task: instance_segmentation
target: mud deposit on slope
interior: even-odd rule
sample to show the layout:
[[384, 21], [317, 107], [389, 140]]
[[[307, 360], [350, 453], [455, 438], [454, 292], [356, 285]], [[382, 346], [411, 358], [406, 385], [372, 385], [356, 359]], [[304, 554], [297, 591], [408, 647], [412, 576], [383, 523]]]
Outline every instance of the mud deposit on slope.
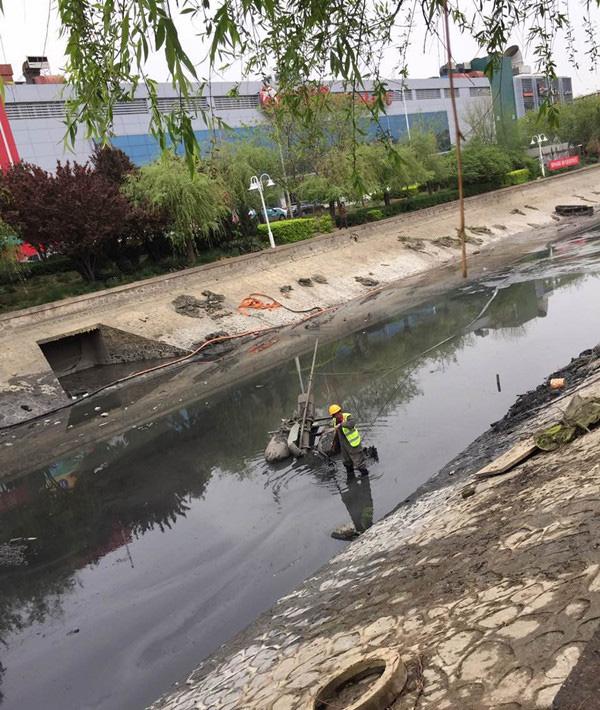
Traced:
[[[490, 424], [490, 428], [463, 451], [442, 468], [437, 475], [433, 477], [406, 499], [396, 510], [407, 502], [414, 502], [425, 493], [439, 489], [453, 481], [463, 479], [478, 470], [513, 446], [517, 438], [516, 430], [527, 420], [533, 417], [545, 406], [571, 393], [593, 374], [600, 373], [600, 344], [583, 351], [567, 365], [551, 373], [535, 388], [518, 396], [516, 401], [509, 409], [506, 415], [499, 420]], [[567, 381], [565, 388], [559, 392], [551, 389], [548, 382], [553, 378], [563, 378]]]

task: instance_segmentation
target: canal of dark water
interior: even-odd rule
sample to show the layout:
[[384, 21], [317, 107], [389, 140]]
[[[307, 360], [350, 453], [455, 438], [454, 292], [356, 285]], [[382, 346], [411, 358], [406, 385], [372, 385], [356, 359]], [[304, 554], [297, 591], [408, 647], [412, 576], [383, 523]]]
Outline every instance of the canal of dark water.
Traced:
[[[380, 519], [507, 411], [517, 395], [539, 384], [546, 375], [600, 340], [600, 241], [590, 233], [540, 250], [499, 272], [329, 344], [319, 349], [315, 382], [317, 405], [322, 413], [333, 400], [353, 412], [368, 443], [378, 447], [380, 459], [366, 479], [348, 482], [340, 464], [334, 472], [324, 464], [302, 462], [271, 467], [262, 460], [268, 432], [293, 411], [299, 387], [293, 360], [179, 410], [58, 459], [0, 485], [0, 544], [5, 553], [0, 571], [0, 689], [3, 708], [60, 710], [141, 708], [158, 697], [218, 647], [347, 544], [331, 538], [333, 528], [359, 519], [367, 524]], [[310, 358], [304, 355], [302, 365], [308, 370]], [[18, 443], [27, 458], [26, 440]]]

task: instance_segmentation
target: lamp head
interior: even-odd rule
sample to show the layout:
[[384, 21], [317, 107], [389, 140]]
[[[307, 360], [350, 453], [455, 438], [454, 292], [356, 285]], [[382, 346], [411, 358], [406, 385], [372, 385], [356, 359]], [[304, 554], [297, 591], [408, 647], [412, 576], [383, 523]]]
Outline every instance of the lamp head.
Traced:
[[248, 190], [251, 191], [260, 190], [260, 186], [258, 180], [256, 176], [252, 176], [250, 182], [250, 184]]
[[275, 186], [275, 182], [270, 178], [269, 178], [266, 184], [267, 187], [271, 187]]

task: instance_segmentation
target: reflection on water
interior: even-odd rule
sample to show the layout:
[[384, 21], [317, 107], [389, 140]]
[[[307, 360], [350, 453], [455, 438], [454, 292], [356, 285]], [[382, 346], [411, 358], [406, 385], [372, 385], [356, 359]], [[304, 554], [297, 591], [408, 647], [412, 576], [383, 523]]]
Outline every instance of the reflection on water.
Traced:
[[[7, 644], [3, 658], [6, 707], [97, 708], [138, 707], [148, 702], [342, 547], [328, 535], [336, 525], [352, 522], [359, 531], [371, 526], [505, 411], [517, 394], [538, 383], [550, 371], [598, 339], [598, 241], [589, 237], [558, 244], [482, 281], [320, 348], [315, 382], [318, 407], [338, 400], [357, 417], [366, 440], [378, 446], [381, 459], [367, 478], [346, 478], [341, 465], [333, 472], [325, 462], [310, 459], [270, 468], [261, 459], [268, 432], [295, 408], [298, 387], [293, 362], [171, 414], [79, 450], [17, 479], [0, 483], [0, 543], [19, 538], [27, 565], [0, 568], [0, 638]], [[84, 402], [69, 412], [73, 431], [93, 413], [94, 403]], [[102, 406], [121, 409], [119, 392]], [[502, 373], [502, 392], [496, 391], [496, 373]]]
[[369, 475], [358, 478], [351, 473], [347, 478], [345, 489], [340, 489], [340, 494], [343, 502], [347, 509], [352, 522], [356, 530], [361, 533], [367, 530], [373, 523], [373, 501], [371, 491], [371, 483]]

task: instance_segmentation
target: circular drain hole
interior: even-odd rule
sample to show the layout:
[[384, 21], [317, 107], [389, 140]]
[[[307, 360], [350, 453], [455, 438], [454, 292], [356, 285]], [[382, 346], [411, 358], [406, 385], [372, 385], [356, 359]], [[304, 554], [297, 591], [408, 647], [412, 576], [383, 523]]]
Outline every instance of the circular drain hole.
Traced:
[[361, 660], [351, 662], [345, 667], [343, 666], [321, 686], [316, 695], [310, 710], [379, 710], [395, 699], [403, 689], [407, 678], [406, 669], [398, 653], [391, 651], [379, 651], [364, 656]]

